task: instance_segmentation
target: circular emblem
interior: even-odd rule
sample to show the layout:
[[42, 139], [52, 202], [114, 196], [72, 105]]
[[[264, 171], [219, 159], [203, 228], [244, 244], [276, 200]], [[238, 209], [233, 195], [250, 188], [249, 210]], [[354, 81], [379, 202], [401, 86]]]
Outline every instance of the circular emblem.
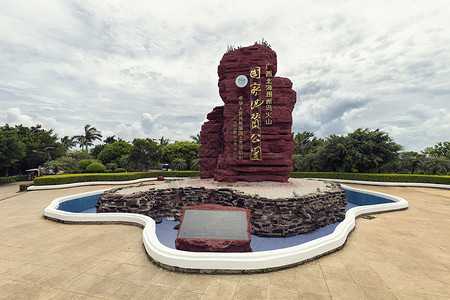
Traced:
[[238, 87], [242, 88], [246, 86], [248, 82], [248, 80], [246, 76], [244, 75], [239, 75], [236, 79], [236, 81], [235, 82]]

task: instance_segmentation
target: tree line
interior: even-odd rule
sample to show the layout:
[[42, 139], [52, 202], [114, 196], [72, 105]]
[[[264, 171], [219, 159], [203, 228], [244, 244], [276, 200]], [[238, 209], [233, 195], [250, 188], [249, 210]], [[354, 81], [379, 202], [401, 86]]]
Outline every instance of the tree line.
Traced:
[[[46, 171], [72, 173], [89, 171], [88, 166], [93, 163], [98, 164], [89, 169], [109, 172], [130, 171], [138, 171], [161, 168], [161, 164], [169, 164], [173, 170], [199, 170], [199, 159], [198, 150], [200, 143], [200, 134], [192, 135], [191, 140], [171, 143], [163, 137], [156, 140], [149, 138], [136, 138], [128, 142], [114, 135], [103, 138], [100, 131], [90, 125], [86, 125], [80, 135], [59, 137], [53, 129], [45, 130], [39, 125], [28, 127], [21, 125], [11, 126], [7, 124], [0, 127], [0, 176], [24, 174], [26, 170], [42, 166]], [[450, 173], [450, 142], [441, 142], [420, 152], [402, 152], [403, 147], [393, 141], [388, 134], [377, 129], [373, 130], [360, 128], [346, 135], [332, 134], [324, 139], [316, 137], [313, 132], [305, 131], [297, 133], [294, 138], [295, 145], [293, 159], [293, 171], [321, 172], [400, 173], [445, 175]], [[102, 141], [95, 145], [94, 141]]]
[[[88, 166], [86, 162], [101, 164], [106, 172], [121, 171], [139, 171], [151, 169], [159, 169], [162, 162], [169, 164], [173, 170], [199, 170], [198, 155], [199, 135], [192, 136], [193, 142], [188, 141], [171, 143], [163, 137], [156, 141], [149, 138], [136, 138], [129, 142], [114, 136], [109, 136], [104, 139], [100, 131], [90, 125], [85, 126], [82, 134], [70, 137], [66, 136], [59, 138], [53, 129], [45, 130], [39, 125], [28, 127], [21, 125], [11, 126], [0, 126], [0, 176], [23, 174], [29, 169], [33, 169], [39, 166], [43, 167], [44, 172], [52, 174], [60, 172], [71, 173], [85, 172]], [[94, 141], [101, 141], [101, 143], [94, 146]], [[81, 150], [76, 150], [78, 145]]]
[[317, 138], [312, 132], [306, 131], [296, 134], [294, 138], [295, 144], [293, 159], [293, 165], [294, 171], [317, 172], [348, 172], [371, 173], [400, 173], [442, 175], [450, 175], [450, 142], [440, 142], [433, 146], [426, 148], [419, 153], [414, 151], [402, 152], [403, 147], [395, 142], [388, 134], [377, 129], [373, 130], [359, 128], [353, 132], [343, 136], [332, 134], [325, 139]]

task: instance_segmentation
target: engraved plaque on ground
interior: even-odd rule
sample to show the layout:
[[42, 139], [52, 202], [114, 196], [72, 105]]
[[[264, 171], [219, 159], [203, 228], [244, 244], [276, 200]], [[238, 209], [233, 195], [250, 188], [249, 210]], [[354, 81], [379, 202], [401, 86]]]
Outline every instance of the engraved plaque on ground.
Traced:
[[186, 251], [205, 252], [247, 252], [251, 251], [250, 242], [251, 238], [250, 211], [245, 209], [233, 207], [228, 207], [217, 205], [198, 205], [200, 206], [184, 207], [183, 209], [180, 226], [175, 244], [177, 249]]

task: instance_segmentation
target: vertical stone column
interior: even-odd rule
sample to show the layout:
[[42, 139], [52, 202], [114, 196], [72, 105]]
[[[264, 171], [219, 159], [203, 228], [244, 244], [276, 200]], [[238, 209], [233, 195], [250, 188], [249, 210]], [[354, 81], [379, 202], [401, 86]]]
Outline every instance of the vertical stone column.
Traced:
[[[291, 131], [292, 121], [292, 113], [296, 100], [296, 94], [289, 79], [275, 76], [277, 69], [276, 53], [268, 47], [263, 45], [256, 45], [235, 50], [224, 55], [218, 68], [219, 82], [219, 93], [224, 103], [223, 107], [216, 107], [208, 116], [209, 121], [202, 125], [200, 154], [201, 178], [208, 178], [212, 177], [216, 180], [228, 182], [241, 181], [273, 181], [286, 182], [292, 169], [292, 155], [294, 147], [293, 136]], [[241, 75], [246, 76], [248, 83], [242, 87], [236, 86], [236, 78]]]

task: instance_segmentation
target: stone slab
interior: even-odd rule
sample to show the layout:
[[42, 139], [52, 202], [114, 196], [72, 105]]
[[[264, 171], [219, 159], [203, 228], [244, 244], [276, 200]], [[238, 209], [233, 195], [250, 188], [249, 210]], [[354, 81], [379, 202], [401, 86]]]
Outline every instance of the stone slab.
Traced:
[[183, 207], [180, 226], [175, 244], [176, 248], [180, 250], [199, 252], [252, 252], [250, 245], [251, 237], [251, 230], [250, 211], [242, 208], [222, 206], [213, 204], [202, 205], [187, 207]]

